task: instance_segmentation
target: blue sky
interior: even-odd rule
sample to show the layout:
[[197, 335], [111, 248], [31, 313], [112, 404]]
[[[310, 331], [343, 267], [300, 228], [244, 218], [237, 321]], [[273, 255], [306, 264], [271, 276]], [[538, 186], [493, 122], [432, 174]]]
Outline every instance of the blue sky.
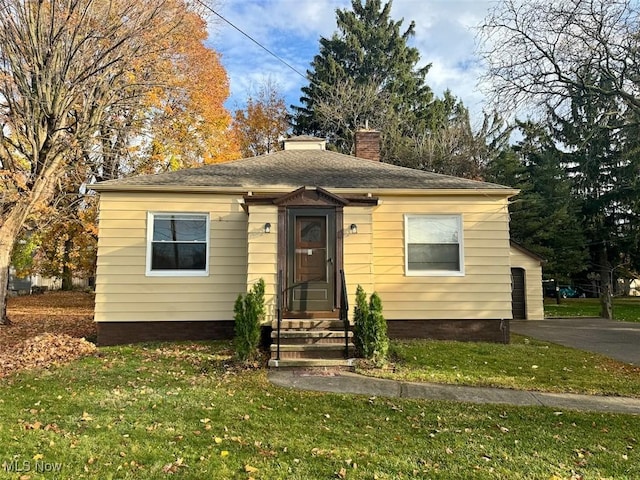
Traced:
[[[473, 28], [481, 22], [493, 2], [482, 0], [393, 0], [391, 15], [394, 20], [404, 19], [404, 27], [412, 20], [416, 22], [416, 34], [409, 43], [421, 52], [421, 64], [432, 63], [426, 82], [438, 96], [448, 88], [469, 107], [473, 119], [479, 119], [484, 105], [484, 97], [478, 84], [482, 68], [474, 53], [475, 34]], [[328, 37], [336, 30], [335, 9], [351, 7], [350, 0], [220, 0], [213, 8], [221, 15], [279, 56], [301, 73], [305, 73], [318, 49], [320, 36]], [[231, 96], [225, 104], [230, 111], [243, 107], [248, 94], [268, 78], [276, 82], [288, 105], [299, 105], [300, 88], [307, 84], [305, 80], [224, 22], [214, 19], [210, 24], [209, 45], [222, 55], [222, 61], [230, 78]]]

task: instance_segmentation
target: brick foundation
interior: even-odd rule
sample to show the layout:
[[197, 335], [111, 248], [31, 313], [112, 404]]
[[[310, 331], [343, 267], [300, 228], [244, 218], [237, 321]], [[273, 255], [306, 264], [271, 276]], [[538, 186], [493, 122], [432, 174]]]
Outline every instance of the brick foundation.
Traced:
[[406, 339], [415, 338], [441, 340], [472, 341], [479, 341], [499, 343], [509, 343], [510, 339], [509, 320], [470, 320], [387, 320], [389, 338]]
[[104, 346], [153, 341], [215, 340], [230, 339], [234, 337], [234, 321], [168, 321], [134, 322], [97, 322], [97, 341], [99, 346]]
[[[101, 322], [97, 324], [98, 336], [98, 345], [104, 346], [153, 341], [217, 340], [232, 339], [234, 335], [234, 321], [167, 321], [145, 322]], [[389, 338], [403, 339], [418, 338], [422, 339], [493, 342], [498, 343], [509, 343], [510, 337], [509, 320], [387, 320]], [[261, 345], [267, 349], [271, 342], [271, 326], [262, 326]]]

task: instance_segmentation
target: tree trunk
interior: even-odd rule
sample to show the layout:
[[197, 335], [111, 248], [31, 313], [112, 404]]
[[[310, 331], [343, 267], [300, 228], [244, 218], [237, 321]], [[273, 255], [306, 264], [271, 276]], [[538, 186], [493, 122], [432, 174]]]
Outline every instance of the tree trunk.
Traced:
[[18, 219], [15, 213], [19, 213], [19, 209], [15, 208], [8, 216], [0, 228], [0, 324], [8, 324], [9, 322], [6, 312], [6, 305], [8, 294], [8, 289], [9, 271], [11, 259], [11, 255], [15, 241], [19, 232], [22, 218]]
[[596, 257], [599, 266], [600, 272], [601, 289], [600, 296], [600, 307], [601, 305], [600, 317], [607, 319], [613, 319], [613, 313], [612, 292], [611, 285], [610, 270], [606, 246], [602, 245], [599, 249]]
[[601, 317], [608, 319], [613, 319], [613, 305], [612, 301], [611, 286], [607, 281], [607, 284], [603, 286], [603, 291], [601, 295], [600, 301], [601, 305]]
[[30, 195], [24, 197], [10, 208], [0, 220], [0, 324], [8, 324], [8, 319], [6, 313], [6, 304], [8, 293], [8, 274], [10, 266], [12, 250], [17, 240], [23, 225], [30, 212], [37, 201], [43, 200], [47, 201], [51, 198], [53, 191], [52, 185], [55, 186], [55, 182], [58, 176], [54, 175], [60, 164], [60, 159], [57, 158], [51, 161], [46, 173], [35, 182]]
[[71, 291], [73, 288], [73, 273], [69, 265], [70, 259], [70, 254], [73, 244], [71, 240], [66, 240], [64, 244], [63, 262], [62, 273], [62, 291]]
[[0, 293], [0, 301], [2, 302], [0, 306], [0, 325], [7, 325], [11, 323], [8, 318], [7, 313], [6, 297], [8, 293], [9, 273], [9, 269], [0, 268], [0, 285], [2, 285], [1, 291], [5, 292], [4, 294]]

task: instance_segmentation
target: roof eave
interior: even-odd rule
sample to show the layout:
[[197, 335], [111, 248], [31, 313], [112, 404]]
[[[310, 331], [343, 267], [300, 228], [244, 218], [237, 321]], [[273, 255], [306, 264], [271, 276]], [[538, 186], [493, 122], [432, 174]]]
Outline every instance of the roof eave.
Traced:
[[[190, 193], [246, 194], [248, 192], [273, 193], [279, 193], [292, 190], [301, 187], [282, 186], [235, 186], [231, 187], [211, 186], [159, 185], [121, 185], [97, 184], [89, 187], [97, 192], [135, 192]], [[395, 189], [358, 187], [344, 188], [338, 188], [321, 186], [329, 191], [341, 194], [360, 194], [406, 196], [465, 195], [486, 195], [506, 197], [510, 197], [519, 193], [519, 189], [503, 188], [441, 188]], [[317, 186], [308, 185], [309, 189]]]
[[138, 192], [142, 193], [146, 192], [179, 193], [238, 193], [243, 194], [248, 191], [248, 187], [236, 187], [196, 186], [174, 185], [123, 185], [95, 184], [88, 187], [98, 193], [109, 192]]
[[520, 190], [508, 188], [434, 188], [412, 189], [392, 189], [376, 188], [368, 189], [364, 188], [354, 189], [337, 189], [330, 189], [337, 193], [356, 193], [365, 191], [372, 194], [381, 196], [385, 195], [404, 196], [447, 196], [454, 195], [458, 196], [463, 195], [486, 195], [506, 197], [510, 197], [519, 193]]

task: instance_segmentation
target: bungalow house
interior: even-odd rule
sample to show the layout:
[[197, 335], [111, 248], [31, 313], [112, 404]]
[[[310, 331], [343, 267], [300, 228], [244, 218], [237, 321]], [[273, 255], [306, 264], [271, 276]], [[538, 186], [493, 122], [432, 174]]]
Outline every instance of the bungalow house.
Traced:
[[[267, 320], [272, 327], [274, 365], [286, 358], [343, 357], [348, 343], [339, 312], [353, 301], [357, 285], [380, 294], [391, 337], [508, 341], [512, 307], [512, 266], [526, 271], [539, 269], [539, 262], [510, 244], [508, 199], [518, 191], [508, 187], [379, 163], [379, 133], [363, 130], [357, 134], [356, 157], [327, 151], [324, 140], [311, 137], [296, 137], [286, 140], [284, 150], [273, 154], [155, 175], [146, 175], [99, 183], [100, 205], [95, 317], [100, 345], [156, 340], [229, 338], [234, 335], [233, 308], [235, 298], [261, 278], [266, 282]], [[526, 294], [525, 318], [541, 318], [542, 294]], [[522, 288], [534, 287], [540, 276], [535, 272]]]

